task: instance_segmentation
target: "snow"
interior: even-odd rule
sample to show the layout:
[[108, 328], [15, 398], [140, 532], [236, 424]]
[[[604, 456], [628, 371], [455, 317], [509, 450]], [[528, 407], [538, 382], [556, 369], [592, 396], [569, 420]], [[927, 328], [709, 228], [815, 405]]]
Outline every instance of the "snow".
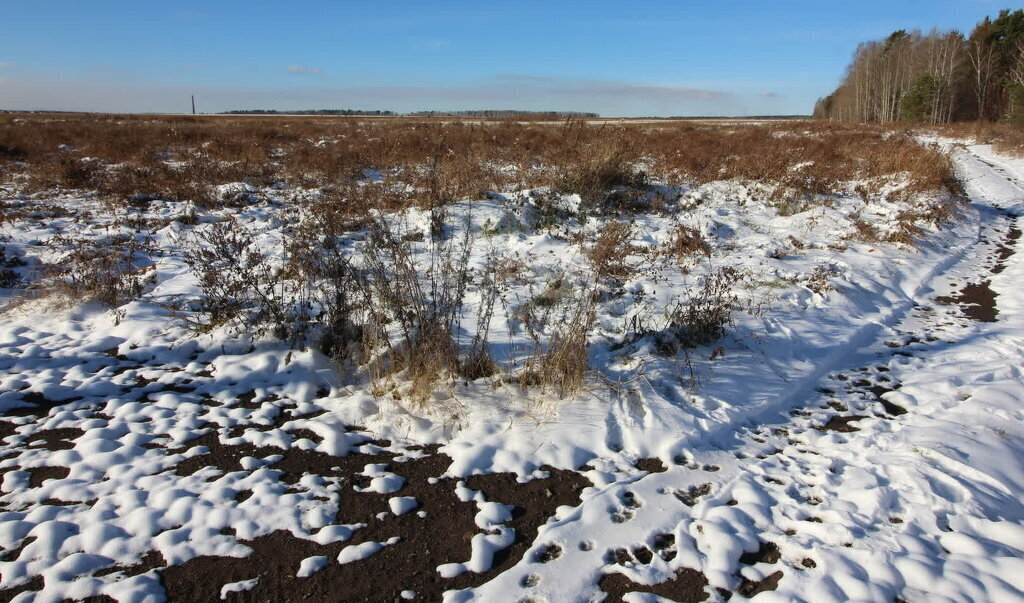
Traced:
[[229, 594], [243, 592], [251, 590], [259, 584], [259, 578], [252, 579], [226, 584], [221, 588], [220, 598], [223, 600], [227, 599]]
[[[774, 424], [785, 426], [789, 437], [774, 435], [771, 426], [741, 427], [731, 445], [699, 445], [688, 450], [689, 467], [677, 465], [626, 484], [617, 483], [587, 500], [571, 517], [542, 528], [537, 542], [565, 542], [563, 561], [539, 568], [526, 559], [483, 587], [449, 595], [450, 600], [488, 600], [516, 586], [527, 575], [540, 577], [528, 594], [550, 600], [597, 597], [596, 577], [607, 571], [621, 572], [640, 585], [661, 582], [681, 567], [701, 569], [713, 587], [736, 589], [737, 558], [766, 540], [779, 543], [786, 565], [778, 589], [762, 598], [823, 601], [915, 599], [976, 600], [1018, 600], [1024, 590], [1024, 511], [1018, 497], [1024, 485], [1024, 415], [1018, 406], [1024, 379], [1019, 369], [1024, 353], [1024, 329], [1018, 315], [1024, 293], [1017, 284], [1024, 275], [1023, 246], [1019, 240], [1009, 267], [991, 279], [1004, 320], [993, 323], [934, 323], [907, 312], [897, 314], [861, 345], [845, 346], [844, 366], [854, 367], [888, 357], [887, 372], [902, 387], [884, 397], [911, 410], [897, 421], [868, 419], [857, 422], [862, 431], [841, 434], [807, 429], [802, 417]], [[1009, 180], [978, 165], [989, 150], [972, 147], [954, 154], [983, 225], [990, 206], [1016, 211], [1024, 190], [1016, 178]], [[632, 548], [658, 533], [674, 534], [678, 556], [666, 564], [656, 554], [650, 565], [605, 566], [601, 558], [573, 545], [598, 539], [595, 549]], [[939, 275], [962, 277], [983, 273], [978, 250], [952, 248], [954, 260], [916, 287], [915, 300], [948, 287]], [[931, 332], [954, 343], [915, 353], [915, 357], [894, 356], [884, 342], [898, 332]], [[703, 482], [712, 484], [711, 493], [689, 508], [666, 501], [666, 494]], [[619, 524], [607, 510], [622, 507], [621, 493], [627, 488], [642, 505]], [[749, 579], [761, 579], [779, 567], [760, 563], [740, 570]], [[810, 409], [829, 396], [814, 392], [805, 403]], [[798, 567], [804, 557], [816, 562], [814, 571]], [[698, 468], [708, 462], [721, 467], [710, 474]], [[1021, 170], [1024, 161], [999, 159]], [[824, 376], [825, 388], [839, 383]], [[846, 405], [863, 404], [850, 395]]]
[[302, 560], [300, 567], [296, 575], [300, 578], [308, 577], [321, 570], [327, 567], [329, 560], [326, 556], [313, 556]]
[[339, 554], [337, 559], [339, 563], [343, 564], [368, 558], [375, 554], [387, 546], [394, 544], [401, 539], [397, 537], [394, 537], [385, 542], [366, 542], [356, 545], [350, 545], [344, 548]]
[[491, 567], [495, 553], [512, 545], [514, 541], [514, 530], [503, 526], [498, 526], [490, 533], [479, 533], [474, 535], [471, 541], [472, 552], [470, 560], [464, 563], [451, 563], [442, 565], [436, 568], [442, 578], [451, 578], [468, 571], [479, 573], [488, 571]]
[[[343, 380], [329, 358], [217, 330], [195, 338], [163, 305], [178, 296], [196, 296], [196, 282], [180, 259], [181, 234], [194, 227], [174, 223], [152, 234], [166, 253], [155, 259], [155, 282], [142, 298], [115, 310], [42, 298], [13, 304], [0, 318], [0, 413], [23, 408], [30, 393], [66, 403], [37, 420], [5, 416], [14, 432], [3, 441], [0, 548], [22, 552], [0, 565], [2, 589], [44, 576], [39, 601], [107, 594], [120, 600], [158, 599], [162, 591], [157, 575], [93, 577], [98, 568], [132, 564], [153, 549], [175, 564], [206, 555], [246, 557], [251, 550], [240, 542], [281, 530], [321, 544], [347, 541], [365, 525], [336, 525], [338, 483], [308, 475], [295, 486], [281, 482], [277, 454], [245, 455], [227, 467], [207, 467], [181, 477], [172, 468], [204, 451], [192, 440], [213, 433], [223, 443], [300, 449], [341, 456], [367, 444], [349, 425], [399, 445], [437, 443], [452, 459], [449, 478], [506, 470], [528, 480], [549, 467], [579, 469], [593, 482], [577, 508], [561, 507], [519, 563], [480, 587], [446, 595], [452, 600], [505, 600], [512, 593], [551, 601], [600, 598], [599, 577], [619, 572], [638, 584], [658, 584], [682, 568], [699, 569], [709, 580], [709, 592], [784, 571], [777, 590], [761, 597], [810, 600], [1017, 600], [1024, 591], [1024, 412], [1020, 407], [1024, 345], [1024, 241], [990, 285], [998, 295], [999, 321], [976, 323], [933, 301], [987, 270], [985, 239], [996, 240], [1024, 213], [1024, 161], [1000, 156], [986, 145], [950, 147], [972, 202], [952, 225], [929, 229], [919, 248], [850, 240], [855, 214], [884, 228], [901, 205], [847, 195], [790, 216], [779, 215], [756, 184], [729, 181], [674, 189], [688, 209], [669, 216], [639, 215], [635, 246], [653, 249], [683, 223], [709, 235], [716, 263], [739, 268], [741, 304], [751, 304], [717, 345], [692, 351], [692, 373], [683, 372], [679, 360], [656, 355], [649, 341], [616, 349], [631, 317], [655, 322], [661, 309], [711, 271], [697, 260], [685, 272], [663, 268], [639, 272], [622, 286], [629, 294], [602, 302], [589, 363], [602, 382], [567, 400], [486, 380], [445, 385], [430, 407], [383, 395]], [[517, 300], [557, 276], [577, 284], [583, 278], [579, 248], [555, 233], [538, 230], [529, 191], [508, 191], [503, 198], [455, 204], [451, 216], [468, 215], [530, 277], [507, 294]], [[478, 509], [470, 559], [435, 568], [441, 578], [490, 570], [496, 553], [512, 545], [511, 507], [489, 501], [460, 481], [455, 492]], [[11, 223], [8, 249], [42, 260], [51, 252], [33, 243], [62, 230], [96, 237], [109, 226], [60, 219]], [[881, 396], [909, 413], [890, 419], [838, 379], [861, 366], [878, 367], [900, 388]], [[606, 552], [654, 545], [663, 533], [673, 535], [673, 558], [611, 565]], [[279, 241], [283, 216], [255, 199], [244, 210], [246, 225], [267, 241]], [[406, 482], [386, 464], [367, 464], [365, 493], [398, 494]], [[864, 416], [850, 433], [817, 430], [827, 420], [818, 408], [832, 401]], [[512, 319], [493, 323], [492, 335], [513, 362], [529, 341]], [[343, 564], [369, 558], [398, 539], [345, 546], [336, 559]], [[768, 540], [778, 546], [783, 560], [740, 567], [739, 559]], [[61, 451], [38, 446], [41, 430], [81, 429]], [[30, 487], [30, 469], [65, 466], [69, 473]], [[909, 344], [914, 356], [893, 355], [891, 344], [925, 332], [937, 341]], [[415, 497], [393, 496], [387, 501], [394, 516], [418, 509]], [[428, 228], [428, 215], [413, 212], [391, 218], [412, 230]], [[821, 265], [832, 271], [831, 290], [815, 290], [808, 281]], [[97, 200], [71, 196], [56, 202], [103, 215]], [[327, 566], [327, 556], [303, 559], [296, 575], [306, 577]], [[221, 196], [268, 194], [233, 182], [217, 188]], [[563, 553], [556, 560], [538, 564], [531, 553], [556, 543]], [[668, 469], [658, 474], [635, 469], [636, 460], [654, 457]], [[151, 212], [169, 217], [184, 211], [178, 203], [155, 201]], [[221, 597], [257, 587], [255, 578], [223, 586]], [[321, 443], [293, 436], [299, 428], [317, 434]], [[476, 316], [468, 311], [462, 328], [474, 333]], [[481, 250], [470, 258], [478, 270], [486, 259]], [[238, 403], [251, 391], [253, 410]], [[87, 504], [44, 505], [49, 499]], [[591, 234], [602, 224], [577, 225]], [[191, 392], [169, 387], [188, 381]]]
[[393, 497], [388, 500], [391, 511], [394, 515], [399, 516], [414, 510], [418, 507], [418, 501], [413, 497]]
[[371, 478], [369, 486], [365, 488], [356, 487], [356, 490], [362, 492], [371, 492], [381, 494], [389, 494], [398, 491], [404, 484], [405, 479], [398, 475], [384, 470], [385, 465], [368, 464], [362, 474]]

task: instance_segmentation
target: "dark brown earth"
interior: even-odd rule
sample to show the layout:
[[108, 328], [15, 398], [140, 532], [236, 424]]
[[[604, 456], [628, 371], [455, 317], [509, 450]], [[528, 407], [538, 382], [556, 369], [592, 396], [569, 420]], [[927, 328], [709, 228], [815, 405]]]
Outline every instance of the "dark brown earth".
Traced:
[[[356, 531], [349, 542], [321, 545], [280, 531], [243, 543], [254, 550], [247, 558], [202, 557], [160, 571], [170, 601], [217, 600], [223, 584], [259, 577], [259, 584], [249, 592], [230, 595], [228, 600], [285, 601], [316, 600], [396, 600], [403, 590], [415, 591], [419, 600], [440, 600], [443, 591], [477, 586], [521, 560], [536, 536], [537, 529], [562, 505], [577, 506], [582, 489], [590, 483], [576, 472], [547, 469], [549, 477], [520, 484], [512, 473], [474, 476], [465, 480], [467, 487], [483, 492], [487, 500], [514, 505], [511, 521], [505, 524], [515, 530], [514, 544], [496, 554], [491, 571], [480, 574], [468, 572], [452, 579], [442, 579], [436, 570], [438, 565], [468, 561], [472, 555], [470, 541], [480, 530], [473, 521], [478, 509], [474, 502], [461, 502], [454, 492], [458, 479], [442, 478], [452, 459], [429, 448], [425, 457], [397, 462], [395, 453], [353, 454], [339, 458], [315, 452], [288, 450], [284, 459], [270, 467], [283, 471], [282, 481], [295, 484], [304, 472], [356, 482], [357, 474], [367, 463], [389, 463], [388, 470], [404, 477], [407, 482], [399, 491], [386, 495], [342, 489], [337, 523], [367, 523], [367, 527]], [[240, 456], [257, 456], [265, 451], [249, 446], [211, 446], [211, 436], [199, 443], [211, 447], [211, 453], [201, 456], [208, 464], [188, 459], [187, 471], [210, 465], [236, 470]], [[365, 542], [384, 542], [397, 535], [401, 540], [366, 559], [342, 565], [333, 560], [344, 547]], [[303, 558], [326, 555], [332, 563], [306, 579], [295, 576]], [[397, 517], [390, 514], [388, 501], [393, 496], [414, 496], [419, 504], [416, 510]], [[418, 517], [419, 510], [427, 513], [425, 518]], [[439, 478], [431, 485], [429, 478]]]
[[783, 575], [783, 571], [777, 571], [758, 581], [754, 581], [744, 578], [738, 590], [739, 593], [746, 597], [751, 598], [758, 594], [768, 591], [776, 590]]
[[1021, 231], [1015, 225], [1010, 228], [1004, 241], [998, 245], [995, 252], [996, 262], [991, 271], [994, 274], [999, 274], [1005, 269], [1007, 260], [1015, 253], [1014, 244], [1021, 238]]
[[[633, 582], [620, 573], [606, 573], [599, 582], [599, 587], [610, 596], [605, 601], [614, 602], [622, 601], [625, 594], [635, 592], [650, 593], [679, 602], [697, 602], [707, 600], [710, 595], [706, 588], [708, 584], [706, 577], [699, 571], [686, 568], [677, 569], [675, 578], [656, 585], [644, 585]], [[777, 545], [770, 542], [761, 542], [757, 551], [743, 553], [738, 561], [743, 565], [754, 565], [759, 563], [774, 564], [781, 560], [781, 554]], [[782, 571], [776, 571], [758, 582], [736, 575], [742, 579], [737, 592], [747, 597], [752, 597], [757, 594], [776, 589], [783, 575]], [[611, 554], [610, 562], [621, 564], [632, 562], [633, 558], [645, 564], [649, 563], [652, 557], [631, 556], [624, 548]], [[733, 593], [725, 589], [717, 589], [719, 594], [726, 599], [730, 599]]]
[[694, 569], [682, 568], [676, 571], [675, 579], [651, 586], [634, 583], [623, 575], [618, 573], [609, 573], [604, 575], [599, 582], [600, 589], [609, 595], [606, 601], [611, 602], [621, 602], [625, 594], [633, 592], [651, 593], [678, 602], [698, 602], [707, 600], [710, 596], [706, 589], [708, 582], [704, 574]]
[[22, 400], [29, 405], [5, 410], [4, 412], [5, 416], [16, 417], [36, 417], [45, 416], [54, 408], [80, 400], [82, 397], [75, 397], [59, 401], [51, 400], [47, 398], [39, 392], [23, 391], [21, 394]]
[[773, 564], [778, 562], [781, 558], [781, 553], [777, 545], [771, 542], [761, 542], [759, 546], [758, 550], [754, 552], [745, 552], [739, 559], [740, 563], [748, 565], [753, 565], [759, 563], [766, 563]]
[[30, 476], [29, 481], [30, 487], [35, 488], [39, 487], [46, 481], [50, 479], [62, 479], [67, 477], [70, 472], [68, 468], [55, 466], [45, 466], [26, 469]]
[[646, 471], [652, 473], [657, 473], [667, 471], [667, 468], [661, 460], [657, 458], [646, 458], [638, 460], [635, 464], [636, 468], [642, 471]]
[[899, 388], [898, 383], [890, 387], [879, 384], [875, 384], [866, 389], [874, 396], [876, 401], [882, 405], [886, 412], [890, 415], [897, 416], [908, 413], [906, 409], [894, 403], [884, 399], [882, 396], [886, 393], [892, 392]]
[[[282, 456], [270, 468], [281, 472], [280, 481], [295, 488], [304, 474], [314, 474], [339, 483], [337, 524], [367, 524], [347, 541], [324, 546], [283, 531], [241, 542], [253, 550], [246, 558], [202, 557], [171, 567], [157, 551], [150, 552], [136, 566], [108, 566], [93, 573], [97, 576], [117, 573], [126, 577], [157, 569], [170, 601], [217, 601], [223, 584], [259, 577], [259, 584], [249, 592], [232, 594], [228, 599], [269, 601], [396, 600], [404, 589], [416, 592], [418, 600], [440, 600], [443, 591], [476, 586], [514, 565], [528, 553], [539, 529], [561, 505], [578, 506], [583, 488], [591, 484], [579, 472], [542, 468], [549, 475], [520, 484], [514, 474], [476, 475], [464, 480], [468, 488], [482, 492], [486, 500], [512, 505], [511, 519], [503, 525], [514, 530], [514, 544], [495, 554], [491, 570], [480, 574], [468, 572], [450, 579], [442, 579], [435, 568], [446, 563], [468, 562], [472, 554], [471, 539], [482, 530], [476, 526], [477, 503], [460, 501], [456, 494], [457, 479], [442, 477], [452, 460], [434, 447], [413, 447], [403, 450], [386, 450], [390, 442], [357, 437], [358, 450], [344, 457], [294, 448], [223, 444], [221, 437], [237, 437], [247, 429], [263, 430], [282, 426], [295, 415], [284, 413], [285, 401], [254, 402], [254, 396], [244, 396], [237, 408], [259, 409], [266, 402], [282, 407], [272, 426], [250, 425], [228, 429], [214, 429], [172, 450], [159, 438], [145, 446], [175, 455], [203, 446], [207, 452], [182, 460], [170, 470], [183, 476], [206, 470], [212, 479], [226, 472], [240, 471], [242, 457]], [[370, 463], [383, 465], [406, 480], [402, 489], [387, 495], [357, 491], [353, 486], [366, 486], [369, 480], [360, 473]], [[84, 432], [76, 427], [33, 431], [26, 442], [28, 448], [43, 448], [53, 451], [69, 449]], [[344, 547], [365, 542], [384, 542], [395, 536], [401, 539], [367, 559], [342, 565], [334, 559]], [[23, 395], [33, 406], [15, 409], [7, 415], [37, 417], [70, 402]], [[27, 467], [30, 488], [38, 487], [48, 480], [67, 478], [69, 469], [57, 466]], [[309, 556], [327, 556], [332, 563], [308, 578], [296, 578], [301, 561]], [[419, 507], [401, 516], [392, 515], [388, 502], [392, 496], [415, 496]], [[0, 602], [43, 587], [43, 579], [38, 577], [16, 588], [0, 591]], [[533, 554], [536, 562], [554, 561], [561, 553], [557, 545], [542, 545]], [[16, 549], [0, 552], [4, 561], [15, 561], [32, 539], [24, 540]], [[15, 435], [18, 424], [0, 420], [0, 440]], [[289, 433], [296, 439], [320, 440], [313, 432], [299, 429]], [[665, 469], [659, 462], [648, 462], [649, 470]], [[48, 499], [44, 504], [78, 504]], [[238, 500], [245, 500], [252, 492], [239, 492]]]
[[676, 491], [674, 494], [676, 498], [688, 506], [694, 506], [699, 498], [708, 494], [712, 491], [712, 486], [709, 482], [703, 484], [690, 486], [686, 492]]
[[868, 417], [861, 415], [848, 416], [832, 415], [824, 425], [816, 428], [820, 431], [833, 431], [845, 433], [859, 431], [859, 429], [851, 424], [854, 422]]
[[997, 295], [990, 287], [991, 281], [987, 280], [983, 282], [967, 284], [956, 294], [952, 296], [941, 296], [936, 298], [937, 302], [945, 304], [958, 304], [965, 316], [973, 320], [981, 322], [996, 322], [998, 313], [996, 302]]
[[[958, 304], [966, 317], [981, 322], [996, 322], [998, 315], [996, 299], [999, 295], [990, 288], [991, 280], [986, 280], [979, 282], [966, 284], [954, 295], [937, 297], [935, 301], [945, 304]], [[1008, 260], [1015, 252], [1014, 246], [1021, 236], [1021, 232], [1014, 223], [1009, 229], [1003, 241], [997, 244], [992, 256], [994, 261], [989, 271], [993, 274], [1000, 274], [1005, 268]]]

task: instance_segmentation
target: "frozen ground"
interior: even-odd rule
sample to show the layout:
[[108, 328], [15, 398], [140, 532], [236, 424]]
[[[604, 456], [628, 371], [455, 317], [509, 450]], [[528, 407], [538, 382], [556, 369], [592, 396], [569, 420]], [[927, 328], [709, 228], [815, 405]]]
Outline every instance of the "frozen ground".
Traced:
[[[953, 151], [972, 203], [952, 226], [930, 230], [919, 248], [851, 241], [851, 213], [883, 226], [900, 207], [847, 197], [785, 217], [761, 200], [757, 188], [724, 182], [676, 191], [690, 207], [681, 220], [706, 234], [717, 261], [740, 270], [740, 302], [750, 304], [723, 341], [693, 351], [689, 368], [636, 344], [619, 348], [628, 317], [648, 320], [710, 267], [696, 261], [689, 275], [651, 267], [623, 286], [629, 294], [603, 300], [590, 354], [596, 384], [569, 401], [483, 380], [442, 388], [427, 407], [413, 405], [399, 389], [381, 396], [338, 373], [324, 356], [217, 333], [195, 338], [160, 304], [196, 290], [177, 248], [190, 227], [170, 220], [188, 209], [164, 202], [151, 204], [147, 218], [169, 218], [153, 236], [164, 253], [154, 260], [155, 281], [142, 298], [116, 310], [39, 299], [11, 308], [0, 319], [0, 488], [0, 597], [49, 602], [103, 596], [119, 600], [300, 599], [598, 600], [602, 599], [741, 600], [748, 597], [826, 601], [1019, 600], [1024, 590], [1022, 374], [1024, 293], [1018, 222], [1024, 198], [1024, 165], [978, 145]], [[554, 279], [578, 284], [578, 247], [532, 228], [527, 197], [511, 194], [472, 206], [473, 227], [530, 272], [529, 282], [508, 293], [513, 301]], [[97, 201], [71, 197], [52, 200], [52, 210], [9, 225], [9, 254], [45, 254], [35, 244], [58, 231], [96, 238], [110, 232]], [[285, 197], [238, 211], [247, 225], [271, 248], [291, 210]], [[652, 248], [667, 239], [680, 219], [642, 216], [634, 245]], [[525, 345], [513, 319], [493, 333], [510, 363]], [[401, 227], [422, 230], [427, 217], [411, 215]]]

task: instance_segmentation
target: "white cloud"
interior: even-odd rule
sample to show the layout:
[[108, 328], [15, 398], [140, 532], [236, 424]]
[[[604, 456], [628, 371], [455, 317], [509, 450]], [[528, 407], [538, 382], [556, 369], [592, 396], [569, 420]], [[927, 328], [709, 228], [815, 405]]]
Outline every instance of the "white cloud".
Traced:
[[[112, 112], [187, 112], [191, 110], [190, 97], [195, 93], [197, 105], [204, 111], [213, 112], [235, 109], [373, 109], [401, 112], [424, 110], [508, 109], [533, 110], [572, 110], [596, 112], [605, 116], [738, 115], [784, 109], [759, 103], [773, 103], [780, 99], [760, 98], [756, 92], [744, 95], [721, 89], [622, 81], [512, 75], [503, 75], [457, 84], [392, 85], [331, 87], [267, 86], [232, 87], [183, 85], [167, 86], [107, 83], [100, 86], [94, 81], [47, 78], [11, 79], [0, 99], [0, 109], [40, 109]], [[298, 76], [317, 73], [302, 65], [293, 65], [286, 70]]]
[[0, 69], [4, 69], [14, 67], [16, 63], [10, 62], [0, 62]]
[[301, 75], [318, 75], [323, 72], [320, 68], [309, 66], [293, 65], [288, 65], [286, 69], [289, 73]]

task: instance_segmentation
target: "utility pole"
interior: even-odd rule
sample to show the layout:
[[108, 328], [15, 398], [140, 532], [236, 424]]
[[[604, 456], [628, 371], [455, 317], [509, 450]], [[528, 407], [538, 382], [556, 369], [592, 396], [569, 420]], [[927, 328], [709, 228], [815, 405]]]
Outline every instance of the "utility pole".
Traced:
[[192, 114], [194, 115], [196, 114], [195, 103], [195, 99], [194, 95], [191, 96], [192, 106]]

